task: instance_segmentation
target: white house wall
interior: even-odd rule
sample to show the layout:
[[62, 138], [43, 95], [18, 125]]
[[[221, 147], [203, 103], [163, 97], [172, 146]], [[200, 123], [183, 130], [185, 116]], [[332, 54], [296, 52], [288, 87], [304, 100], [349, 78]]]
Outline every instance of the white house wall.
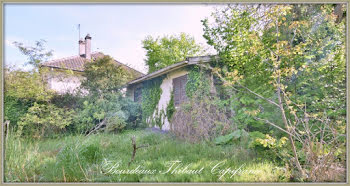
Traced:
[[[173, 89], [173, 82], [172, 84], [173, 79], [187, 74], [189, 73], [184, 69], [180, 69], [175, 71], [174, 71], [167, 74], [166, 78], [164, 78], [160, 87], [162, 89], [162, 93], [158, 104], [158, 113], [164, 112], [165, 113], [166, 113], [166, 109], [168, 105], [171, 98], [171, 94]], [[170, 124], [166, 116], [165, 115], [162, 119], [163, 124], [162, 126], [162, 130], [170, 130]], [[154, 112], [153, 117], [155, 117], [156, 112]], [[160, 127], [155, 126], [158, 128]]]
[[75, 92], [80, 85], [83, 78], [82, 76], [74, 74], [68, 74], [63, 72], [51, 71], [48, 75], [47, 81], [49, 89], [53, 90], [59, 94], [71, 93], [75, 93]]

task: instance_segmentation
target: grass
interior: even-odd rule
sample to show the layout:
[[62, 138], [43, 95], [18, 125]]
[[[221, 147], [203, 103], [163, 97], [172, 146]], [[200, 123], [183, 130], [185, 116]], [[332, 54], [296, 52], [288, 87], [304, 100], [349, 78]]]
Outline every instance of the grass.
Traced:
[[[148, 131], [127, 131], [121, 134], [99, 134], [88, 136], [68, 136], [57, 139], [48, 139], [37, 141], [31, 141], [9, 136], [6, 143], [5, 170], [5, 182], [12, 182], [282, 182], [289, 181], [289, 172], [271, 162], [259, 160], [254, 151], [232, 145], [224, 146], [216, 146], [209, 143], [204, 143], [193, 144], [178, 140], [167, 134], [158, 134]], [[137, 145], [148, 144], [148, 147], [139, 148], [136, 153], [135, 160], [128, 166], [132, 153], [131, 138], [135, 134]], [[168, 171], [172, 163], [175, 165]], [[181, 163], [173, 163], [180, 160]]]

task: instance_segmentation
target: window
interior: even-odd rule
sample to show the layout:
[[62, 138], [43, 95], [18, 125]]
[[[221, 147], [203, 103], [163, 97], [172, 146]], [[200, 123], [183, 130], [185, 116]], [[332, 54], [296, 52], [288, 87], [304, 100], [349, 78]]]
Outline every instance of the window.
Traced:
[[174, 101], [174, 105], [177, 106], [184, 102], [188, 100], [188, 99], [186, 95], [186, 91], [187, 75], [185, 75], [173, 79], [173, 83]]
[[139, 102], [142, 101], [142, 87], [137, 87], [134, 92], [134, 100], [135, 102]]

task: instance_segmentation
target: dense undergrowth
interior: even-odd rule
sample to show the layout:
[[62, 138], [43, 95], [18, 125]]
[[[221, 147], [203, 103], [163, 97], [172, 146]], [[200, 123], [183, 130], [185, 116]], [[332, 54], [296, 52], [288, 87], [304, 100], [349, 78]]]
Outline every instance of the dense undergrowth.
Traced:
[[[280, 182], [289, 181], [289, 172], [269, 161], [260, 159], [253, 150], [242, 148], [234, 145], [218, 146], [208, 143], [190, 143], [173, 138], [170, 134], [160, 134], [145, 130], [129, 131], [118, 134], [101, 133], [85, 137], [81, 135], [73, 136], [69, 135], [59, 139], [45, 139], [32, 141], [10, 135], [7, 140], [6, 146], [5, 169], [5, 182], [11, 182]], [[138, 149], [134, 161], [128, 166], [132, 153], [131, 136], [136, 136], [136, 144], [149, 146]], [[122, 170], [157, 170], [152, 174], [148, 173], [142, 174], [117, 174]], [[202, 171], [195, 173], [184, 173], [180, 172], [187, 166], [192, 170], [199, 170], [203, 167]], [[173, 168], [169, 171], [171, 163], [175, 161], [182, 161], [174, 164]], [[183, 164], [176, 169], [179, 164]], [[231, 168], [231, 172], [226, 171]]]

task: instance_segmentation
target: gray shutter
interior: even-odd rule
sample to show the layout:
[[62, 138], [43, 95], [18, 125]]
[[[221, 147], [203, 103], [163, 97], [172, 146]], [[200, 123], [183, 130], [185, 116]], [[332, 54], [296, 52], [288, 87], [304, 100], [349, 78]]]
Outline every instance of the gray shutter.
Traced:
[[187, 75], [185, 75], [173, 79], [173, 83], [174, 101], [174, 105], [177, 106], [184, 102], [188, 100], [186, 93], [186, 87], [187, 79]]

